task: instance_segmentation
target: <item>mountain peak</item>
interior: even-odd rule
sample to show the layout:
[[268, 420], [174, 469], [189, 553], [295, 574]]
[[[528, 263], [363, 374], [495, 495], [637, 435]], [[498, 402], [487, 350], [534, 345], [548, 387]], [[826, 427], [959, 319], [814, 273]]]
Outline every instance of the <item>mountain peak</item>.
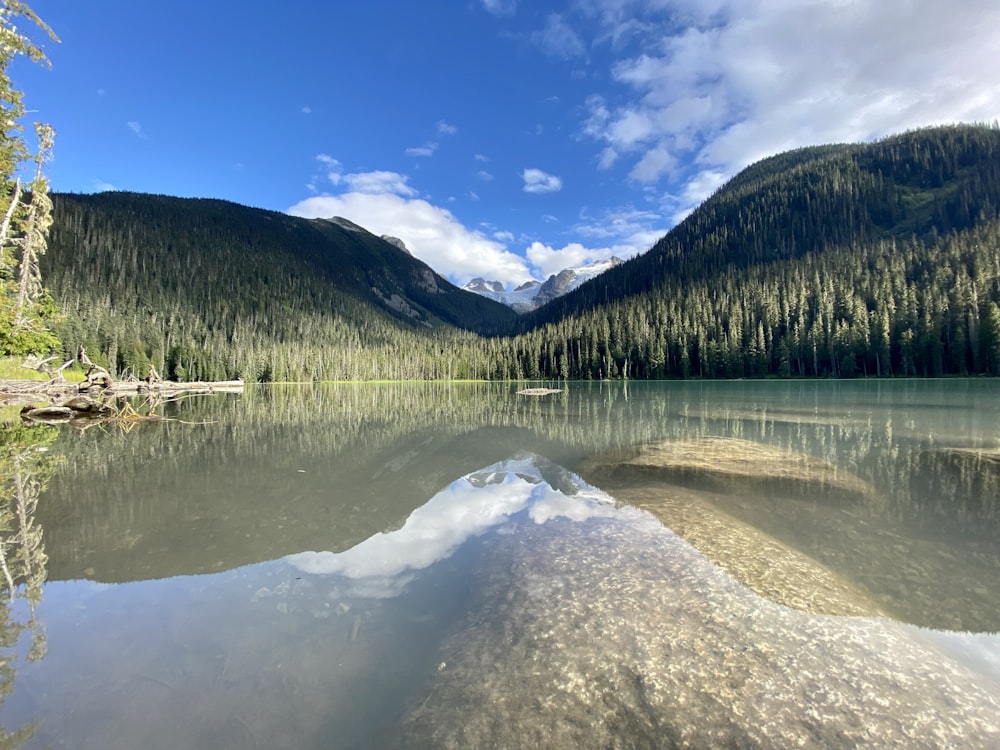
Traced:
[[520, 313], [528, 312], [578, 287], [585, 282], [613, 267], [620, 265], [623, 261], [615, 255], [608, 259], [581, 266], [566, 268], [550, 276], [544, 283], [533, 279], [526, 281], [508, 293], [500, 281], [489, 281], [476, 277], [462, 288], [507, 305]]
[[403, 240], [390, 235], [385, 234], [380, 236], [382, 240], [396, 247], [409, 255], [412, 255]]

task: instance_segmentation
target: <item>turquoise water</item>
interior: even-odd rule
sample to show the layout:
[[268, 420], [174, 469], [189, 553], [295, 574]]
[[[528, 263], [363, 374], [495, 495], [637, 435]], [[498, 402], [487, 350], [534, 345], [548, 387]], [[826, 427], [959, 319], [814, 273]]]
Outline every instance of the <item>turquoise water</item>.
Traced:
[[[1000, 448], [1000, 383], [990, 380], [574, 384], [549, 397], [524, 397], [507, 385], [413, 385], [277, 387], [168, 405], [163, 413], [176, 421], [17, 435], [23, 460], [5, 463], [12, 522], [6, 545], [18, 585], [7, 603], [1, 720], [12, 746], [93, 748], [264, 747], [695, 747], [992, 746], [1000, 742], [1000, 564], [997, 453]], [[851, 599], [851, 615], [808, 602], [823, 580]], [[659, 518], [628, 503], [637, 497], [670, 498]], [[18, 533], [27, 501], [40, 547]], [[629, 461], [652, 450], [661, 464], [637, 472]], [[726, 474], [736, 453], [760, 448], [759, 457]], [[741, 562], [778, 554], [765, 573]], [[697, 454], [690, 463], [663, 463], [685, 451]]]

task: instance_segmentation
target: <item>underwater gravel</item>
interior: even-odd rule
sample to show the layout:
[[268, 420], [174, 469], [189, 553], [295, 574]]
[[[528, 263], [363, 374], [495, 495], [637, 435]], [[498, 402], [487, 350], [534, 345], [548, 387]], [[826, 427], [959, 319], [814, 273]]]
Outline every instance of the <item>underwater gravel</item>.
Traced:
[[765, 600], [747, 589], [650, 516], [628, 508], [618, 515], [582, 523], [556, 522], [497, 536], [490, 541], [502, 565], [486, 569], [477, 582], [482, 600], [441, 651], [441, 668], [405, 718], [405, 746], [442, 748], [845, 748], [981, 748], [1000, 747], [1000, 684], [946, 656], [911, 627], [883, 618], [810, 614]]

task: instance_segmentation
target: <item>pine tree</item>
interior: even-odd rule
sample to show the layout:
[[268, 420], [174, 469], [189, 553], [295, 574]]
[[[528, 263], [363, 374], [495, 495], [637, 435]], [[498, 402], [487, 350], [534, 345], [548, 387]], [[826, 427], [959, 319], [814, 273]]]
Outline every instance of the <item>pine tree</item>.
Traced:
[[[49, 328], [56, 318], [56, 307], [42, 286], [38, 258], [45, 253], [52, 206], [43, 167], [50, 157], [54, 136], [52, 126], [35, 123], [39, 151], [32, 157], [23, 136], [20, 120], [25, 113], [22, 93], [12, 85], [8, 69], [17, 55], [23, 55], [40, 64], [47, 65], [48, 61], [43, 52], [17, 25], [21, 21], [31, 21], [54, 40], [58, 41], [50, 28], [21, 0], [2, 0], [0, 7], [0, 154], [0, 265], [0, 354], [42, 353], [58, 348], [59, 341]], [[35, 175], [26, 192], [18, 174], [24, 162], [31, 160], [35, 165]]]

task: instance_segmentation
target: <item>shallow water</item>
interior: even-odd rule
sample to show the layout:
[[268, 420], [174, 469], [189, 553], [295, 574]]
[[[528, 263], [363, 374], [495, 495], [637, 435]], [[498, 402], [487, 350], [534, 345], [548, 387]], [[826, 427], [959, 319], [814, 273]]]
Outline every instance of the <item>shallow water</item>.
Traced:
[[502, 385], [337, 386], [257, 389], [241, 397], [190, 399], [167, 409], [177, 422], [8, 435], [4, 464], [10, 523], [4, 546], [18, 585], [6, 608], [0, 718], [11, 746], [92, 748], [277, 747], [839, 747], [991, 747], [1000, 744], [1000, 498], [1000, 381], [954, 381], [574, 384], [555, 396], [525, 397]]

